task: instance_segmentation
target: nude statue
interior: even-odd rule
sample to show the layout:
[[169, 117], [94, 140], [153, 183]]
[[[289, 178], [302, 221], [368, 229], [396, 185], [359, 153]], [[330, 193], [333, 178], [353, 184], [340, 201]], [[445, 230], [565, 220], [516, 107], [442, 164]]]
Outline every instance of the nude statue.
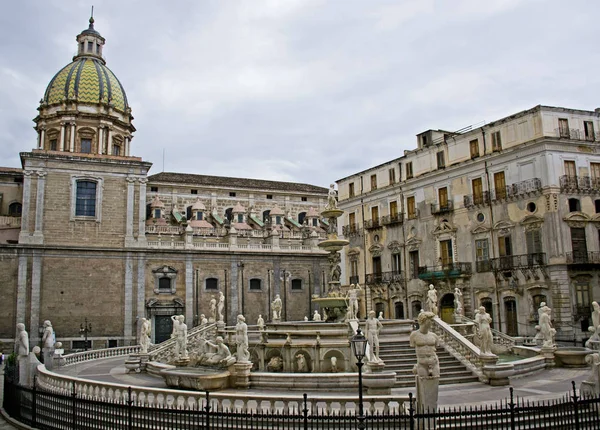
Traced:
[[336, 186], [332, 183], [328, 192], [328, 203], [326, 206], [326, 210], [332, 210], [337, 208], [337, 194], [334, 188]]
[[218, 336], [213, 344], [210, 340], [206, 340], [206, 345], [216, 350], [216, 352], [210, 353], [204, 353], [201, 362], [202, 364], [215, 365], [228, 366], [235, 363], [236, 359], [232, 355], [227, 345], [225, 345], [222, 337]]
[[381, 323], [375, 316], [375, 311], [371, 310], [369, 313], [369, 316], [365, 324], [365, 336], [367, 340], [370, 347], [369, 356], [369, 362], [379, 362], [383, 361], [379, 357], [379, 333], [382, 327]]
[[210, 305], [209, 312], [210, 310], [209, 318], [209, 322], [216, 322], [217, 314], [217, 307], [216, 309], [217, 304], [216, 300], [213, 296], [210, 301]]
[[206, 314], [201, 314], [200, 317], [200, 326], [204, 326], [208, 324], [208, 320], [205, 315]]
[[272, 304], [273, 314], [273, 320], [280, 320], [281, 318], [282, 305], [282, 301], [279, 294], [277, 294]]
[[47, 321], [44, 321], [44, 328], [42, 340], [43, 348], [47, 348], [50, 349], [54, 348], [55, 340], [54, 331], [51, 323], [49, 320], [45, 320]]
[[330, 360], [331, 364], [331, 371], [332, 373], [336, 373], [338, 372], [337, 363], [337, 357], [333, 356], [332, 356]]
[[475, 322], [478, 328], [478, 334], [480, 342], [479, 349], [480, 347], [481, 354], [486, 355], [492, 354], [492, 350], [493, 336], [491, 330], [491, 326], [492, 319], [490, 315], [486, 311], [485, 306], [480, 306], [478, 312], [475, 317]]
[[543, 306], [541, 315], [539, 323], [540, 327], [540, 331], [543, 339], [543, 347], [553, 347], [555, 342], [554, 341], [556, 330], [552, 327], [551, 320], [551, 309], [547, 306]]
[[141, 347], [141, 353], [147, 353], [150, 345], [151, 325], [149, 320], [145, 318], [141, 318], [140, 332], [139, 343]]
[[384, 315], [383, 311], [380, 311], [378, 316], [377, 319], [381, 321], [382, 320], [384, 319]]
[[245, 322], [245, 317], [241, 314], [237, 316], [236, 333], [237, 357], [237, 362], [248, 362], [250, 357], [248, 349], [248, 344], [247, 325]]
[[173, 332], [172, 336], [175, 340], [175, 356], [177, 359], [184, 358], [188, 358], [187, 343], [187, 326], [184, 321], [184, 315], [180, 315], [178, 316], [171, 316], [173, 323]]
[[219, 292], [218, 309], [218, 321], [220, 322], [224, 322], [223, 309], [224, 311], [224, 304], [225, 298], [223, 293], [221, 292]]
[[411, 333], [409, 338], [410, 346], [415, 347], [417, 358], [417, 362], [413, 368], [413, 373], [422, 378], [439, 378], [440, 374], [439, 361], [436, 352], [439, 342], [438, 336], [434, 333], [430, 331], [432, 321], [436, 315], [433, 313], [424, 311], [418, 315], [419, 329]]
[[315, 310], [313, 316], [313, 321], [322, 321], [322, 319], [320, 314], [318, 310]]
[[454, 311], [455, 315], [461, 316], [463, 315], [462, 294], [461, 290], [457, 287], [454, 292], [454, 304], [455, 308]]
[[592, 326], [591, 326], [589, 331], [598, 332], [598, 328], [600, 325], [600, 306], [597, 301], [593, 301], [592, 304], [593, 311], [592, 312]]
[[258, 329], [262, 331], [265, 330], [265, 322], [261, 315], [259, 315], [257, 321], [257, 325]]
[[297, 365], [297, 371], [300, 372], [307, 372], [308, 370], [306, 359], [304, 355], [300, 353], [299, 353], [295, 356]]
[[427, 302], [429, 311], [433, 313], [437, 316], [438, 314], [438, 299], [437, 292], [433, 284], [429, 284], [429, 290], [427, 294]]
[[350, 319], [357, 319], [358, 309], [359, 311], [358, 295], [362, 289], [358, 283], [356, 284], [351, 284], [347, 294], [348, 302], [348, 312]]

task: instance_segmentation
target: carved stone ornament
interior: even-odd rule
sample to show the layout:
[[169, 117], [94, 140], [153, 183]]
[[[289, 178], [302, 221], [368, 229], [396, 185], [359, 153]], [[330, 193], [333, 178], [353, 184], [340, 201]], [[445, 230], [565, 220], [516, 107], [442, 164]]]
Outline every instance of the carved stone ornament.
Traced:
[[500, 221], [494, 225], [494, 230], [496, 230], [499, 237], [500, 236], [506, 236], [510, 235], [511, 231], [512, 230], [514, 226], [512, 223], [505, 221]]
[[477, 235], [489, 233], [490, 229], [490, 227], [486, 225], [482, 224], [478, 225], [478, 226], [471, 230], [471, 232], [473, 235]]
[[373, 244], [370, 248], [369, 246], [369, 252], [371, 252], [372, 256], [375, 257], [381, 256], [384, 246], [378, 243], [377, 244]]
[[360, 255], [360, 249], [355, 247], [350, 249], [347, 254], [350, 261], [358, 261], [358, 259]]
[[521, 220], [520, 224], [524, 227], [525, 231], [539, 230], [542, 226], [543, 222], [543, 218], [540, 217], [535, 215], [528, 215], [530, 216], [526, 216], [523, 220]]
[[592, 220], [587, 214], [580, 212], [572, 212], [563, 219], [569, 227], [574, 228], [585, 228], [586, 224]]
[[389, 243], [387, 247], [390, 249], [392, 254], [399, 254], [401, 251], [401, 245], [398, 241], [394, 240]]
[[406, 241], [406, 245], [409, 251], [414, 251], [418, 250], [422, 241], [421, 240], [416, 238], [417, 237], [412, 237]]
[[444, 219], [439, 224], [434, 230], [433, 233], [434, 235], [449, 234], [453, 235], [456, 231], [457, 229], [451, 225], [448, 221]]

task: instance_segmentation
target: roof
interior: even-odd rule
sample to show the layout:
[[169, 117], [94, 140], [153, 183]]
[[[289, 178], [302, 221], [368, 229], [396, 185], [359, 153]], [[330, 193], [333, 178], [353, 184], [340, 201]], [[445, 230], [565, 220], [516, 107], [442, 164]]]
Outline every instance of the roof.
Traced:
[[271, 190], [303, 193], [328, 194], [327, 188], [307, 184], [256, 179], [202, 175], [182, 173], [166, 172], [162, 172], [148, 177], [149, 182], [158, 183], [156, 182], [165, 183], [186, 184], [198, 186], [209, 186], [232, 189], [248, 189]]

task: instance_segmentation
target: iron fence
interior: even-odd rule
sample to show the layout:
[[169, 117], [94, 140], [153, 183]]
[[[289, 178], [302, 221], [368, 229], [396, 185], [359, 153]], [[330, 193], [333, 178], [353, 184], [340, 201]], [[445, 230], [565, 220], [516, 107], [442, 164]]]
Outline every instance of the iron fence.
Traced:
[[566, 252], [566, 260], [567, 264], [600, 264], [600, 252]]
[[580, 192], [584, 192], [598, 191], [600, 188], [600, 178], [594, 177], [584, 176], [564, 175], [559, 178], [559, 183], [561, 191]]
[[439, 214], [448, 213], [452, 211], [453, 211], [453, 201], [447, 201], [441, 204], [437, 203], [433, 203], [430, 205], [431, 209], [431, 214]]
[[389, 271], [387, 272], [371, 273], [366, 275], [365, 282], [367, 284], [379, 284], [400, 283], [404, 282], [404, 271]]
[[399, 213], [391, 215], [386, 215], [382, 217], [381, 218], [381, 223], [384, 225], [396, 224], [400, 224], [403, 222], [404, 218], [402, 213]]
[[508, 255], [499, 257], [490, 260], [492, 269], [496, 271], [507, 271], [515, 269], [530, 268], [545, 266], [546, 264], [546, 253], [528, 253], [530, 254]]
[[511, 387], [508, 399], [493, 404], [443, 408], [433, 411], [417, 410], [411, 393], [408, 408], [390, 413], [370, 411], [363, 417], [357, 416], [353, 412], [327, 409], [312, 412], [308, 405], [308, 395], [304, 394], [299, 407], [288, 413], [274, 411], [266, 413], [258, 409], [254, 411], [226, 411], [212, 408], [208, 391], [204, 401], [193, 409], [187, 409], [177, 404], [165, 407], [141, 406], [131, 394], [120, 400], [108, 401], [81, 399], [74, 388], [71, 395], [61, 395], [37, 389], [35, 385], [32, 389], [19, 386], [7, 379], [4, 385], [4, 408], [11, 417], [27, 425], [44, 430], [66, 430], [88, 428], [107, 428], [119, 430], [148, 429], [307, 429], [354, 429], [358, 428], [377, 429], [498, 429], [554, 429], [595, 430], [600, 428], [600, 397], [580, 397], [573, 382], [571, 391], [559, 399], [535, 402], [516, 398]]

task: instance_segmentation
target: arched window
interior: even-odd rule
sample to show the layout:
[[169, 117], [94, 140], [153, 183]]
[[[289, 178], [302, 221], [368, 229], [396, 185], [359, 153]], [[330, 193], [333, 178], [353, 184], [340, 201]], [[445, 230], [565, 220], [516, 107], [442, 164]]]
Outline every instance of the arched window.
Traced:
[[263, 221], [265, 222], [269, 222], [270, 220], [270, 210], [266, 210], [264, 211], [263, 212]]
[[306, 212], [302, 212], [298, 214], [298, 223], [302, 225], [306, 216]]
[[76, 182], [76, 197], [75, 216], [87, 216], [92, 217], [96, 216], [96, 191], [97, 183], [92, 181], [81, 180]]
[[302, 290], [302, 279], [293, 279], [291, 282], [291, 289], [294, 290]]
[[580, 200], [575, 198], [570, 198], [568, 201], [569, 207], [569, 211], [572, 212], [577, 212], [581, 211], [581, 207]]
[[8, 214], [9, 216], [20, 217], [22, 213], [22, 204], [18, 202], [14, 202], [9, 205], [8, 210]]
[[205, 281], [205, 289], [208, 290], [218, 290], [218, 279], [216, 278], [207, 278]]
[[249, 280], [249, 286], [250, 290], [261, 290], [261, 279], [253, 278]]
[[232, 221], [232, 209], [234, 208], [227, 208], [225, 212], [225, 216], [228, 221]]
[[422, 305], [420, 301], [413, 301], [411, 304], [412, 317], [413, 319], [417, 319], [418, 315], [422, 308]]

